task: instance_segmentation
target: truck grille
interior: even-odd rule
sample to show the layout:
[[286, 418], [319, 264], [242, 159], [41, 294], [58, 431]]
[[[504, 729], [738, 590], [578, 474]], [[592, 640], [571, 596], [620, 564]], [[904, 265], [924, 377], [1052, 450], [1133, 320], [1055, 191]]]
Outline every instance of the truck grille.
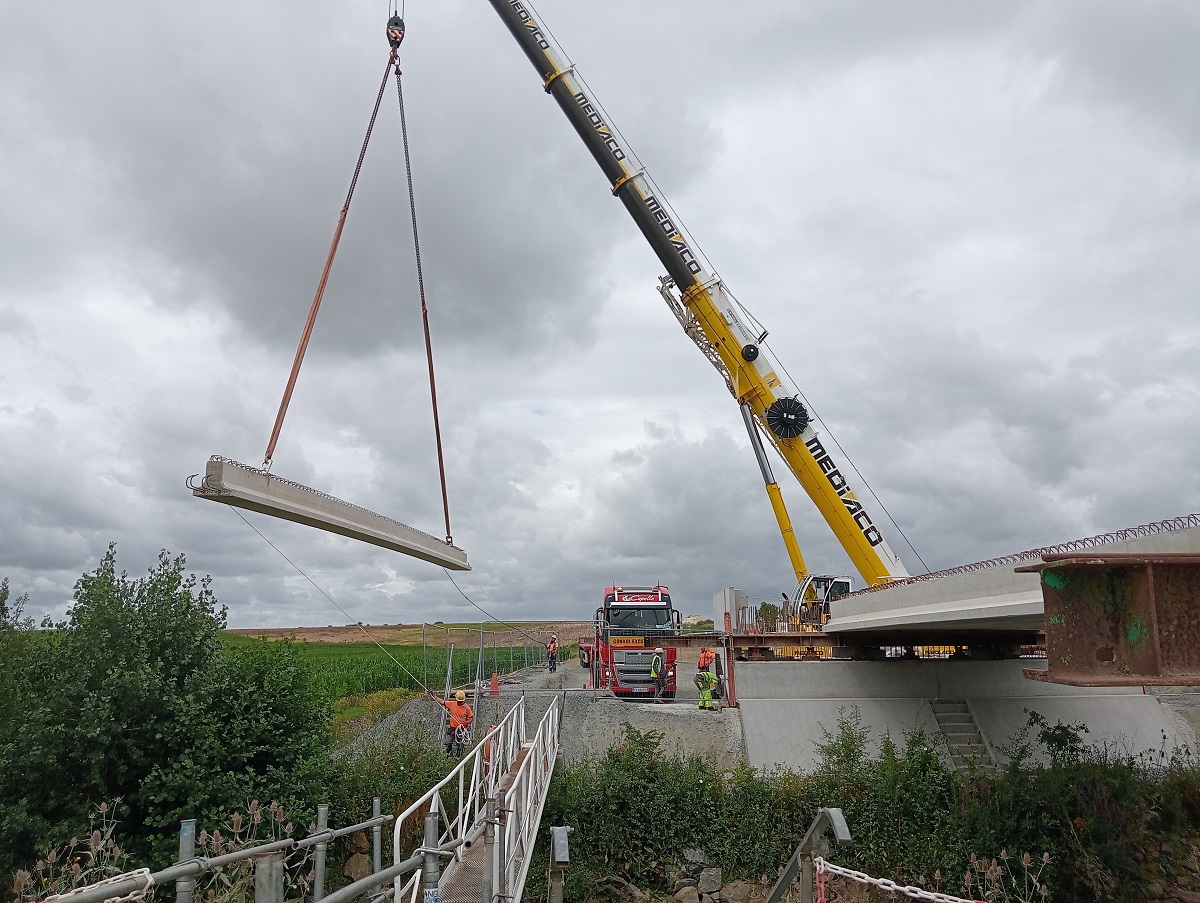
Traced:
[[621, 686], [630, 687], [652, 687], [656, 681], [650, 676], [651, 657], [654, 653], [626, 652], [624, 656], [624, 662], [617, 662], [615, 666], [617, 678]]

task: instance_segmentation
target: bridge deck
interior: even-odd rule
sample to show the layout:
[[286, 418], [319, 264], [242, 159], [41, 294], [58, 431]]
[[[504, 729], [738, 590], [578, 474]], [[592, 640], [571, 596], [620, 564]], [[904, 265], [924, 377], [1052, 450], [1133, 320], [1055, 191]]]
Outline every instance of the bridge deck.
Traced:
[[467, 849], [461, 860], [453, 862], [446, 868], [439, 886], [439, 903], [483, 903], [483, 886], [486, 867], [486, 845], [480, 840]]
[[[486, 845], [481, 839], [466, 850], [461, 859], [450, 862], [444, 869], [439, 886], [439, 903], [483, 903], [483, 887], [486, 867]], [[530, 746], [525, 745], [518, 752], [498, 788], [498, 794], [502, 796], [511, 788], [522, 765], [530, 753]]]

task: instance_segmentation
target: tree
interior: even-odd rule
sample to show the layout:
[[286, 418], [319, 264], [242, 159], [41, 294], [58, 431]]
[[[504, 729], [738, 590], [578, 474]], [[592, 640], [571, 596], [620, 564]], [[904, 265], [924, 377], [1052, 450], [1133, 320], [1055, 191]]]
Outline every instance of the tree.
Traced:
[[290, 647], [253, 646], [227, 654], [219, 638], [227, 617], [206, 579], [184, 574], [185, 558], [163, 551], [147, 576], [135, 579], [117, 570], [115, 545], [110, 545], [96, 570], [78, 579], [68, 620], [51, 631], [7, 628], [33, 637], [24, 647], [26, 665], [8, 697], [19, 709], [19, 724], [0, 738], [0, 875], [30, 861], [36, 854], [82, 830], [94, 805], [121, 797], [129, 816], [121, 831], [129, 851], [158, 865], [169, 860], [179, 818], [217, 818], [254, 798], [312, 802], [328, 766], [328, 717]]

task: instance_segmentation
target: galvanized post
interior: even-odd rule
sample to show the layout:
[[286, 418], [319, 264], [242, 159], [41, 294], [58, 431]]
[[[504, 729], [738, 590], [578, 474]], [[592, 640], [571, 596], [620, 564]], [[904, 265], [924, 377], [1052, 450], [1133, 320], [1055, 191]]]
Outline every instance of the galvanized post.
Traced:
[[[382, 863], [382, 825], [376, 824], [372, 830], [373, 855], [372, 872], [377, 873], [381, 871]], [[379, 797], [374, 797], [372, 803], [372, 818], [378, 818], [381, 813], [381, 801]]]
[[813, 856], [811, 850], [801, 854], [800, 863], [800, 882], [799, 897], [800, 903], [815, 903], [814, 876], [814, 869]]
[[423, 895], [423, 903], [438, 903], [440, 875], [440, 865], [437, 854], [434, 850], [438, 844], [440, 818], [435, 797], [430, 809], [425, 818], [424, 825], [424, 857], [421, 880]]
[[[182, 863], [195, 858], [196, 826], [196, 819], [181, 820], [179, 838], [179, 853], [178, 862]], [[176, 880], [176, 903], [192, 903], [195, 886], [195, 880], [191, 877], [182, 877]]]
[[255, 903], [284, 903], [284, 862], [285, 854], [281, 852], [274, 852], [265, 855], [255, 860], [254, 868], [255, 882]]
[[548, 903], [564, 903], [564, 877], [565, 869], [569, 862], [569, 851], [568, 836], [573, 829], [568, 826], [555, 826], [550, 828], [551, 835], [550, 852], [550, 865], [548, 877]]
[[817, 842], [827, 830], [832, 830], [838, 844], [843, 847], [851, 842], [851, 835], [842, 812], [836, 808], [821, 808], [808, 831], [780, 873], [763, 903], [781, 903], [787, 897], [791, 884], [798, 879], [800, 903], [814, 903], [814, 852]]
[[[326, 865], [326, 856], [328, 844], [320, 841], [315, 848], [315, 858], [313, 896], [313, 903], [316, 903], [324, 897], [324, 885]], [[328, 804], [319, 804], [317, 808], [317, 815], [316, 828], [317, 832], [323, 832], [328, 826], [328, 816], [329, 808]]]
[[[506, 848], [507, 808], [497, 807], [495, 856], [497, 865], [494, 893], [498, 899], [505, 900], [508, 892], [507, 883], [506, 854]], [[507, 803], [505, 797], [501, 796], [498, 802]]]
[[428, 688], [428, 666], [426, 642], [425, 625], [423, 621], [422, 626], [422, 647], [423, 669], [423, 687]]
[[492, 903], [494, 896], [494, 877], [496, 873], [495, 845], [496, 839], [495, 825], [496, 813], [496, 804], [494, 798], [488, 798], [485, 804], [485, 827], [484, 838], [485, 848], [482, 903]]

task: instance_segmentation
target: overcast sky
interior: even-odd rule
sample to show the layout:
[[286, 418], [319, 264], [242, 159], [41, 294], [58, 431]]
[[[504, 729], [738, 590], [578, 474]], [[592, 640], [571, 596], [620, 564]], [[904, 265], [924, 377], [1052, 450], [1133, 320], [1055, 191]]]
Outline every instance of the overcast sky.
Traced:
[[[915, 573], [1200, 510], [1200, 164], [1200, 4], [1177, 2], [750, 2], [540, 0], [538, 10], [732, 290], [771, 332], [770, 345], [916, 550], [888, 523], [888, 541]], [[83, 14], [54, 4], [0, 0], [0, 568], [36, 615], [64, 613], [75, 581], [115, 540], [121, 566], [144, 573], [161, 547], [187, 556], [190, 569], [210, 575], [234, 626], [326, 625], [347, 620], [227, 507], [193, 499], [184, 483], [213, 454], [259, 463], [386, 61], [386, 2], [113, 4]], [[791, 571], [734, 401], [654, 291], [661, 268], [501, 21], [484, 0], [412, 0], [402, 61], [455, 538], [474, 564], [458, 585], [497, 618], [588, 617], [608, 583], [668, 583], [685, 613], [710, 613], [712, 593], [731, 584], [767, 599], [792, 586]], [[273, 470], [432, 533], [443, 533], [396, 103], [388, 91]], [[353, 617], [372, 623], [478, 619], [439, 567], [258, 515], [246, 516]], [[846, 574], [850, 564], [795, 480], [776, 462], [800, 541], [813, 570]]]

